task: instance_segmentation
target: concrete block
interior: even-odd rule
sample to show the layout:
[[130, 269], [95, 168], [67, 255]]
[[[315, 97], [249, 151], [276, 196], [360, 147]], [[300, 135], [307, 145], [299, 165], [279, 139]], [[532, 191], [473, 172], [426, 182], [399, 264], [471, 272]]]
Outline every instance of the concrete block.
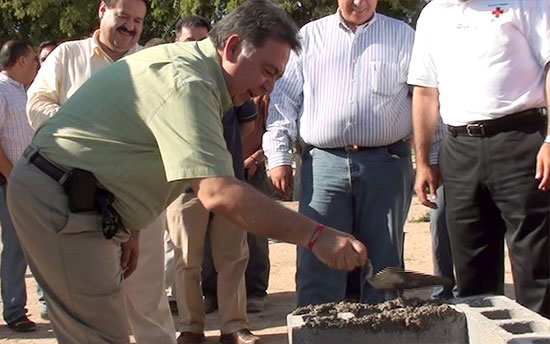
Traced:
[[518, 304], [514, 301], [504, 296], [474, 296], [476, 297], [459, 298], [452, 301], [466, 316], [470, 344], [550, 344], [550, 320], [543, 317]]
[[287, 317], [288, 335], [289, 344], [354, 344], [377, 343], [383, 344], [388, 343], [411, 344], [464, 344], [468, 343], [466, 323], [466, 317], [459, 309], [452, 307], [457, 311], [452, 314], [440, 317], [430, 317], [426, 319], [422, 329], [411, 328], [404, 324], [391, 324], [374, 328], [367, 324], [357, 325], [358, 314], [347, 312], [338, 313], [336, 318], [342, 323], [331, 321], [331, 327], [312, 327], [307, 325], [308, 318], [315, 317], [319, 319], [319, 315], [308, 314], [298, 315], [289, 314]]

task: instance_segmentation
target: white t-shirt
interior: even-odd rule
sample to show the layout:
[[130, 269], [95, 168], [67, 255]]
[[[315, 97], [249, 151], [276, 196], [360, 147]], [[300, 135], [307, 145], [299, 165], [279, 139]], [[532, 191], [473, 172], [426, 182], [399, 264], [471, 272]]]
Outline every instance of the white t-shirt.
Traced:
[[408, 79], [409, 84], [428, 87], [438, 88], [440, 93], [440, 113], [445, 124], [457, 126], [480, 120], [490, 120], [527, 109], [546, 106], [545, 95], [545, 65], [550, 62], [550, 0], [472, 0], [465, 2], [457, 0], [434, 0], [424, 8], [419, 19]]

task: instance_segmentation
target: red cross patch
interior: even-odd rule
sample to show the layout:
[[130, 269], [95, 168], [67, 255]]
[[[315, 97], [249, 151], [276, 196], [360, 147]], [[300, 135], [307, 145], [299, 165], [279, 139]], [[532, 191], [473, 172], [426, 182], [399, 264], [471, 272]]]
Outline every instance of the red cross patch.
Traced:
[[492, 14], [497, 18], [499, 18], [501, 14], [503, 14], [505, 11], [500, 8], [502, 7], [496, 7], [496, 9], [492, 11]]

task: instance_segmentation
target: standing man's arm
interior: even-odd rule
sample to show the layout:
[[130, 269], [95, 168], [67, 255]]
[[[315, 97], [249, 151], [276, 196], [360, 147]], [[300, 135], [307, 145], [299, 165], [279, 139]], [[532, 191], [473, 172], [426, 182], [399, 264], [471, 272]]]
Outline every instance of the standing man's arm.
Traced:
[[269, 170], [270, 178], [274, 187], [285, 196], [289, 195], [293, 185], [292, 156], [291, 158], [290, 151], [298, 135], [297, 123], [303, 104], [303, 75], [301, 62], [299, 56], [292, 52], [284, 75], [276, 84], [275, 89], [272, 94], [268, 108], [268, 116], [266, 126], [266, 132], [263, 138], [263, 149], [269, 163]]
[[5, 153], [4, 149], [0, 146], [0, 173], [2, 174], [6, 181], [9, 179], [13, 166], [13, 165]]
[[415, 86], [413, 93], [413, 122], [416, 162], [416, 173], [415, 190], [422, 204], [434, 209], [437, 208], [436, 204], [428, 200], [427, 195], [427, 190], [434, 199], [437, 197], [436, 189], [441, 185], [441, 178], [438, 165], [430, 165], [430, 153], [439, 120], [439, 93], [437, 88]]
[[29, 123], [34, 130], [37, 130], [45, 121], [53, 116], [60, 109], [61, 77], [64, 72], [62, 63], [63, 59], [63, 47], [61, 46], [55, 49], [44, 63], [38, 73], [34, 81], [27, 91], [27, 114]]
[[[536, 174], [535, 178], [540, 180], [539, 189], [544, 191], [548, 191], [550, 187], [550, 143], [543, 143], [538, 153], [537, 157]], [[548, 115], [547, 117], [550, 116], [550, 63], [546, 65], [546, 86], [545, 90], [546, 96]], [[550, 134], [550, 119], [548, 119], [547, 124], [547, 138]]]

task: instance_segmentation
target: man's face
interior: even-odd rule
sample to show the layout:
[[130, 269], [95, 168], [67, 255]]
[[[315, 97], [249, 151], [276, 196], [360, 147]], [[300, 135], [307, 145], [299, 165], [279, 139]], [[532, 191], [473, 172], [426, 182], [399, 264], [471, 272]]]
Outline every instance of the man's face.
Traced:
[[144, 19], [146, 15], [146, 4], [141, 0], [119, 0], [111, 9], [102, 1], [99, 8], [100, 28], [100, 42], [112, 51], [119, 54], [124, 54], [134, 46], [138, 41], [142, 32]]
[[43, 47], [41, 50], [40, 50], [38, 58], [39, 58], [39, 63], [41, 67], [47, 57], [55, 48], [55, 46], [51, 45]]
[[224, 74], [231, 97], [235, 106], [240, 106], [246, 101], [257, 96], [269, 93], [273, 90], [276, 80], [281, 77], [288, 61], [291, 49], [290, 45], [283, 41], [270, 38], [266, 40], [265, 44], [254, 51], [248, 51], [243, 48], [242, 40], [237, 35], [233, 35], [228, 39], [222, 55], [222, 66], [224, 70]]
[[19, 81], [25, 85], [25, 86], [29, 86], [33, 81], [37, 73], [39, 68], [39, 64], [37, 56], [33, 49], [29, 47], [29, 49], [26, 55], [21, 58], [20, 64], [22, 73], [22, 80]]
[[343, 19], [349, 24], [355, 26], [362, 25], [373, 17], [378, 1], [379, 0], [338, 0], [338, 4], [340, 9], [340, 13]]
[[203, 40], [204, 39], [208, 37], [208, 29], [205, 27], [199, 26], [201, 27], [182, 27], [175, 42], [197, 41]]

